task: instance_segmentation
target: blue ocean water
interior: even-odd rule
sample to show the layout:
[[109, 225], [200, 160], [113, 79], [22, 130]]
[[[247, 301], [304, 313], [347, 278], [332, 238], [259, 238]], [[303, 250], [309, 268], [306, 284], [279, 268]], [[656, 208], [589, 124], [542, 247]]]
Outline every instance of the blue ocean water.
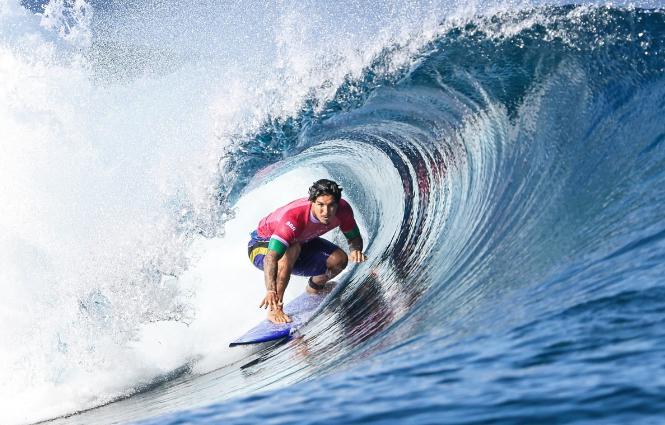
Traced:
[[[252, 148], [279, 145], [290, 167], [323, 164], [346, 186], [368, 222], [371, 264], [354, 272], [344, 293], [331, 303], [303, 338], [263, 353], [253, 372], [266, 382], [288, 371], [302, 375], [288, 387], [172, 414], [142, 423], [531, 423], [662, 423], [665, 412], [665, 341], [662, 326], [665, 319], [665, 216], [663, 212], [665, 167], [665, 16], [662, 11], [563, 7], [494, 16], [453, 28], [429, 44], [407, 69], [378, 82], [370, 67], [362, 80], [349, 82], [321, 117], [302, 115], [293, 123], [279, 123], [248, 143]], [[542, 15], [546, 19], [506, 37], [497, 29], [515, 20], [524, 22]], [[384, 225], [385, 216], [399, 215], [398, 227]], [[257, 160], [242, 159], [241, 170], [253, 170]], [[302, 138], [314, 152], [296, 144]]]
[[[663, 423], [665, 416], [665, 117], [665, 10], [629, 7], [569, 5], [522, 8], [435, 22], [435, 30], [413, 50], [398, 42], [385, 42], [359, 71], [314, 84], [291, 114], [266, 114], [251, 131], [236, 131], [214, 160], [219, 167], [210, 201], [219, 207], [210, 217], [193, 207], [179, 216], [179, 230], [209, 239], [225, 237], [217, 230], [233, 215], [232, 208], [257, 189], [294, 172], [323, 171], [340, 182], [362, 223], [369, 262], [349, 269], [336, 295], [298, 337], [280, 345], [238, 352], [204, 371], [197, 371], [198, 352], [156, 378], [128, 385], [123, 394], [97, 398], [102, 407], [79, 404], [52, 423], [138, 423], [142, 424], [225, 423], [308, 424], [371, 423], [473, 424], [496, 423]], [[105, 66], [106, 46], [97, 57], [102, 80], [114, 79]], [[106, 298], [88, 300], [88, 304], [106, 305]], [[158, 320], [183, 321], [181, 315]], [[171, 272], [176, 277], [191, 263]], [[331, 90], [327, 98], [316, 90]]]

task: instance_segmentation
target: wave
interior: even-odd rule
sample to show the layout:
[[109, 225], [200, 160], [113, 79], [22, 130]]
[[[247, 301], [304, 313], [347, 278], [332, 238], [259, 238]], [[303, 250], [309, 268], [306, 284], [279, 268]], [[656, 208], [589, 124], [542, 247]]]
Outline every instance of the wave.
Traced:
[[[400, 381], [442, 362], [461, 368], [469, 362], [442, 353], [463, 350], [456, 344], [513, 332], [524, 353], [548, 339], [553, 347], [565, 342], [568, 332], [546, 330], [561, 320], [570, 331], [585, 325], [569, 323], [571, 312], [581, 308], [611, 334], [616, 317], [633, 317], [622, 312], [623, 298], [640, 299], [660, 290], [657, 275], [662, 272], [663, 180], [665, 127], [662, 123], [665, 15], [657, 10], [569, 7], [535, 9], [475, 19], [446, 30], [396, 73], [382, 74], [382, 61], [393, 52], [385, 51], [359, 80], [348, 80], [318, 112], [313, 106], [292, 119], [269, 121], [260, 134], [241, 142], [241, 153], [232, 152], [231, 171], [240, 177], [235, 188], [240, 198], [246, 180], [252, 179], [249, 189], [259, 186], [290, 170], [321, 167], [342, 184], [363, 219], [370, 262], [353, 270], [339, 293], [308, 328], [301, 339], [258, 356], [260, 364], [241, 393], [268, 388], [277, 375], [282, 385], [307, 380], [290, 391], [314, 404], [322, 381], [335, 387], [326, 398], [335, 408], [360, 422], [367, 418], [347, 405], [352, 402], [343, 392], [371, 388], [393, 394], [385, 385], [372, 380], [391, 376]], [[231, 412], [251, 406], [268, 406], [280, 397], [277, 391], [258, 401], [250, 397], [212, 407], [207, 418], [224, 419]], [[383, 361], [390, 365], [368, 380], [355, 379], [358, 365]], [[624, 391], [634, 383], [615, 376], [617, 394], [640, 403], [644, 394]], [[526, 367], [562, 353], [545, 349], [519, 365]], [[559, 405], [570, 415], [583, 394], [575, 393]], [[611, 345], [627, 336], [595, 341], [594, 349], [612, 351]], [[606, 314], [588, 305], [609, 299], [614, 308]], [[473, 344], [472, 358], [482, 357], [486, 346]], [[403, 411], [379, 406], [386, 418]], [[239, 374], [227, 371], [224, 379], [243, 381]], [[628, 353], [600, 359], [610, 365]], [[398, 394], [393, 401], [414, 401], [409, 394]], [[253, 172], [269, 165], [270, 171], [256, 178]], [[437, 410], [435, 398], [422, 411]], [[303, 352], [317, 360], [313, 363], [296, 354]], [[507, 387], [497, 384], [492, 389], [505, 394]], [[465, 410], [462, 402], [445, 407]], [[580, 344], [586, 333], [582, 330], [575, 337]], [[411, 356], [421, 351], [423, 363]], [[511, 357], [509, 353], [498, 352], [497, 358]], [[191, 409], [173, 417], [187, 417]], [[638, 332], [634, 337], [654, 338]]]
[[[660, 118], [665, 110], [665, 14], [660, 10], [607, 7], [544, 7], [461, 18], [440, 19], [414, 37], [384, 39], [350, 61], [299, 45], [308, 58], [326, 59], [312, 71], [286, 78], [296, 65], [285, 66], [277, 81], [287, 83], [248, 95], [244, 88], [225, 87], [239, 105], [250, 98], [263, 101], [254, 112], [232, 106], [218, 111], [216, 136], [211, 143], [202, 132], [201, 119], [179, 131], [145, 135], [145, 146], [127, 151], [162, 158], [167, 168], [145, 173], [180, 177], [178, 156], [199, 166], [167, 188], [153, 181], [112, 194], [115, 201], [141, 204], [126, 220], [135, 223], [125, 235], [150, 222], [154, 209], [166, 220], [150, 232], [168, 236], [141, 242], [138, 256], [102, 256], [111, 263], [92, 284], [82, 282], [80, 270], [61, 282], [76, 282], [58, 308], [39, 302], [47, 312], [58, 311], [58, 326], [37, 331], [59, 362], [37, 360], [31, 348], [25, 356], [43, 369], [48, 385], [83, 385], [90, 377], [76, 380], [70, 358], [82, 360], [94, 373], [112, 356], [160, 366], [105, 382], [103, 394], [75, 395], [74, 410], [124, 399], [88, 414], [96, 422], [136, 419], [154, 412], [188, 409], [225, 398], [297, 383], [295, 391], [304, 391], [334, 372], [351, 370], [364, 362], [394, 353], [393, 375], [423, 366], [405, 353], [430, 346], [434, 363], [460, 343], [514, 332], [519, 343], [529, 339], [543, 318], [575, 316], [575, 309], [590, 310], [597, 300], [655, 291], [662, 268], [663, 183], [665, 126]], [[221, 335], [217, 324], [232, 314], [249, 326], [254, 318], [234, 299], [261, 290], [217, 288], [220, 272], [229, 286], [258, 278], [235, 268], [232, 252], [255, 221], [257, 206], [276, 202], [269, 192], [290, 196], [322, 173], [339, 181], [361, 220], [370, 261], [349, 271], [337, 294], [307, 328], [304, 337], [266, 352], [229, 355], [222, 342], [195, 342]], [[137, 123], [181, 112], [178, 100], [165, 95], [174, 84], [192, 82], [180, 92], [198, 107], [185, 115], [203, 114], [206, 80], [210, 73], [197, 68], [215, 54], [210, 44], [196, 51], [167, 54], [152, 45], [146, 29], [140, 48], [126, 41], [87, 44], [86, 54], [75, 89], [86, 88], [91, 80], [120, 100], [136, 87], [164, 102], [153, 113], [140, 114]], [[134, 176], [145, 161], [118, 171], [111, 142], [102, 145], [99, 168], [110, 173], [100, 186]], [[134, 57], [165, 58], [146, 72]], [[85, 279], [99, 273], [99, 261], [89, 263]], [[118, 229], [116, 219], [90, 227]], [[157, 377], [169, 377], [167, 387], [151, 385]], [[162, 357], [159, 344], [172, 348], [176, 354]], [[148, 202], [140, 199], [152, 191], [164, 195]], [[86, 189], [78, 194], [88, 201], [97, 199]], [[33, 249], [39, 238], [22, 233]], [[446, 361], [460, 367], [466, 364], [463, 357]], [[143, 110], [140, 106], [120, 115], [124, 118]], [[165, 135], [165, 144], [152, 147], [153, 140]], [[54, 110], [71, 103], [62, 96]], [[214, 409], [215, 419], [224, 418], [222, 408]], [[174, 140], [195, 140], [183, 148]], [[246, 81], [258, 81], [265, 75], [259, 72]], [[139, 65], [124, 73], [126, 61]], [[232, 76], [219, 64], [220, 75]], [[336, 391], [342, 411], [344, 397]], [[45, 279], [54, 276], [46, 265]]]
[[[320, 113], [307, 112], [284, 122], [271, 122], [261, 134], [242, 143], [246, 148], [228, 163], [239, 179], [236, 190], [258, 169], [275, 162], [272, 151], [287, 157], [267, 176], [252, 184], [258, 185], [289, 169], [321, 166], [342, 183], [365, 220], [373, 261], [353, 275], [345, 296], [352, 300], [371, 281], [378, 285], [371, 293], [396, 296], [387, 303], [393, 315], [416, 314], [411, 305], [425, 294], [436, 299], [423, 314], [446, 312], [461, 299], [496, 296], [495, 292], [535, 283], [575, 259], [605, 261], [631, 251], [642, 243], [630, 242], [624, 250], [610, 255], [613, 246], [636, 231], [624, 221], [627, 204], [633, 214], [645, 215], [644, 229], [659, 226], [663, 217], [657, 213], [661, 157], [650, 155], [663, 141], [663, 127], [657, 118], [662, 111], [663, 17], [660, 11], [570, 7], [531, 10], [476, 20], [448, 31], [429, 44], [400, 72], [381, 75], [381, 56], [359, 81], [348, 81]], [[650, 244], [661, 238], [648, 235]], [[334, 311], [347, 310], [336, 305]]]

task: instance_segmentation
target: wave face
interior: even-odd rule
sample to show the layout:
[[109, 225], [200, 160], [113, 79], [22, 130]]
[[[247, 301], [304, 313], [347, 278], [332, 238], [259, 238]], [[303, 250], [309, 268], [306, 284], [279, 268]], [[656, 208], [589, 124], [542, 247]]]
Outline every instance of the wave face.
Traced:
[[[568, 8], [536, 10], [481, 19], [453, 28], [436, 38], [401, 72], [380, 79], [371, 67], [360, 80], [343, 85], [323, 114], [278, 124], [246, 143], [252, 148], [268, 141], [287, 157], [267, 179], [290, 168], [322, 166], [342, 184], [365, 223], [370, 262], [353, 270], [345, 288], [308, 329], [303, 338], [263, 354], [262, 362], [254, 367], [260, 387], [278, 377], [282, 382], [307, 381], [282, 390], [179, 414], [153, 423], [175, 423], [182, 418], [229, 421], [242, 411], [248, 424], [281, 417], [284, 422], [327, 423], [412, 422], [433, 423], [517, 422], [522, 423], [565, 422], [595, 419], [638, 421], [663, 414], [662, 382], [648, 378], [661, 374], [665, 299], [665, 212], [665, 14], [656, 11]], [[251, 176], [256, 164], [241, 157], [241, 175]], [[325, 414], [309, 416], [324, 403]]]
[[[360, 219], [369, 261], [348, 270], [334, 297], [296, 340], [260, 351], [227, 354], [206, 370], [196, 371], [203, 352], [196, 347], [169, 363], [167, 374], [134, 382], [124, 394], [140, 393], [59, 422], [122, 422], [175, 411], [143, 423], [258, 423], [265, 420], [275, 423], [486, 423], [651, 422], [665, 414], [662, 382], [665, 308], [665, 104], [665, 13], [660, 10], [570, 6], [534, 8], [439, 23], [414, 51], [408, 43], [384, 44], [358, 74], [343, 73], [306, 92], [294, 113], [268, 113], [247, 131], [234, 128], [220, 156], [213, 195], [201, 196], [215, 207], [200, 209], [185, 196], [186, 211], [174, 225], [181, 250], [197, 237], [225, 239], [214, 223], [220, 224], [243, 215], [242, 202], [262, 202], [253, 193], [278, 182], [277, 189], [293, 184], [292, 173], [304, 174], [303, 182], [324, 174], [340, 182]], [[161, 321], [180, 322], [196, 305], [176, 290], [161, 303], [136, 315], [159, 311]], [[102, 291], [88, 292], [81, 310], [114, 302]], [[186, 290], [188, 264], [170, 263], [175, 286]], [[100, 58], [109, 58], [103, 45]]]

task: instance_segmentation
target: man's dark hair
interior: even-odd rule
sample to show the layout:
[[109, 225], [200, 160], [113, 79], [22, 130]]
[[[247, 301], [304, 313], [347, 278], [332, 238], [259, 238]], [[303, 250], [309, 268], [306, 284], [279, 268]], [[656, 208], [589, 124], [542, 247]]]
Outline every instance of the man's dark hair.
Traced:
[[321, 179], [313, 183], [313, 184], [309, 189], [309, 201], [314, 202], [319, 196], [330, 195], [334, 197], [336, 203], [341, 199], [342, 188], [335, 182], [331, 180], [325, 179]]

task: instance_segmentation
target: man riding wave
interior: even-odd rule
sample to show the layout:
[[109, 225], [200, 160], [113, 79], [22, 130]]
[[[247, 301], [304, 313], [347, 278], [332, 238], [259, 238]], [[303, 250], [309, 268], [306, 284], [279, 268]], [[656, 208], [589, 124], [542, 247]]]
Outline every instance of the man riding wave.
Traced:
[[[259, 307], [269, 308], [268, 319], [274, 323], [284, 323], [292, 321], [283, 311], [283, 296], [292, 274], [309, 277], [307, 292], [314, 293], [322, 291], [328, 281], [336, 276], [347, 266], [349, 258], [354, 262], [362, 262], [366, 260], [363, 250], [363, 240], [354, 218], [351, 206], [341, 198], [342, 188], [334, 181], [322, 179], [313, 183], [309, 190], [308, 198], [297, 199], [271, 213], [260, 221], [257, 229], [252, 233], [248, 246], [248, 252], [251, 263], [264, 272], [266, 293]], [[348, 241], [349, 255], [336, 245], [320, 236], [339, 226]]]

